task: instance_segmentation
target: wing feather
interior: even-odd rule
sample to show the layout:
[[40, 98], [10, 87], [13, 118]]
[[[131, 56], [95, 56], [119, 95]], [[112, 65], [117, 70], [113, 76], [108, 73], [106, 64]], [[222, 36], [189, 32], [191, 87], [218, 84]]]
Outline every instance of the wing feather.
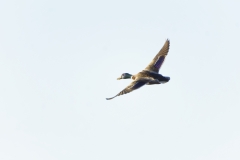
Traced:
[[169, 49], [170, 43], [171, 42], [167, 39], [165, 43], [161, 49], [151, 62], [145, 69], [146, 70], [158, 73], [164, 61], [166, 56], [167, 56]]
[[153, 80], [154, 79], [146, 78], [142, 78], [138, 79], [134, 81], [119, 93], [115, 96], [110, 98], [105, 98], [108, 100], [110, 100], [118, 96], [129, 93], [137, 89], [138, 89], [148, 83], [148, 82]]

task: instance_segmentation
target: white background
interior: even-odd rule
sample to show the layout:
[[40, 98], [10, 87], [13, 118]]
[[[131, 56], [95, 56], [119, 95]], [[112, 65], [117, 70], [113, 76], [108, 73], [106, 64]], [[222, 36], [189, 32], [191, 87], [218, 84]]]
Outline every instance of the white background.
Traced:
[[[0, 2], [0, 160], [148, 160], [240, 160], [240, 154], [240, 58], [240, 2], [236, 0], [206, 0], [158, 1], [150, 0], [146, 1], [128, 0], [116, 1], [100, 0], [85, 1], [73, 0], [66, 1], [48, 0], [35, 1], [25, 0], [6, 0]], [[107, 101], [105, 98], [114, 96], [129, 84], [132, 80], [115, 80], [124, 72], [135, 74], [145, 68], [160, 49], [168, 37], [171, 43], [169, 54], [160, 72], [165, 76], [171, 76], [170, 82], [163, 85], [146, 86], [129, 94]]]

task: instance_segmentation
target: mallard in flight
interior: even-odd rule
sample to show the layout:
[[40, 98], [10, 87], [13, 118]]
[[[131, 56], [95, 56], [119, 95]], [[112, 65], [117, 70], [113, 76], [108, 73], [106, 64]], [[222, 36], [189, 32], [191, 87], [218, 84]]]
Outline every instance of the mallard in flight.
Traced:
[[110, 100], [118, 96], [129, 93], [145, 85], [161, 84], [164, 83], [168, 82], [170, 79], [170, 77], [162, 76], [162, 75], [158, 73], [168, 53], [170, 44], [170, 41], [167, 39], [165, 43], [161, 49], [151, 62], [144, 70], [140, 72], [135, 75], [132, 75], [128, 73], [123, 73], [118, 79], [118, 80], [123, 79], [133, 79], [133, 82], [129, 85], [123, 90], [115, 96], [111, 98], [107, 98], [105, 99]]

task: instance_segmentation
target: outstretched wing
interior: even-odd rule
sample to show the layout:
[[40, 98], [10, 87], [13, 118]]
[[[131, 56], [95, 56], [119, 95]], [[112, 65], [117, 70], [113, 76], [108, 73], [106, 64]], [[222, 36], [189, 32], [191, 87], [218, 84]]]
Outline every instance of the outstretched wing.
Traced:
[[158, 73], [164, 61], [166, 56], [167, 56], [169, 49], [170, 43], [171, 42], [167, 39], [165, 43], [161, 49], [158, 53], [154, 58], [152, 61], [145, 69], [146, 70]]
[[141, 78], [139, 79], [138, 79], [134, 81], [123, 90], [115, 96], [110, 98], [107, 98], [105, 99], [110, 100], [118, 96], [129, 93], [137, 89], [138, 89], [146, 84], [153, 79], [147, 78]]

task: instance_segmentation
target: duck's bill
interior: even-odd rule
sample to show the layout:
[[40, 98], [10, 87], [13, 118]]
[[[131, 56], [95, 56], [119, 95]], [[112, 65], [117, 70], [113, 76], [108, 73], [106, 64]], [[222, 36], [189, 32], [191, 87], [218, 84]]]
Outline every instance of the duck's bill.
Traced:
[[116, 79], [118, 80], [123, 79], [120, 77], [118, 78]]

